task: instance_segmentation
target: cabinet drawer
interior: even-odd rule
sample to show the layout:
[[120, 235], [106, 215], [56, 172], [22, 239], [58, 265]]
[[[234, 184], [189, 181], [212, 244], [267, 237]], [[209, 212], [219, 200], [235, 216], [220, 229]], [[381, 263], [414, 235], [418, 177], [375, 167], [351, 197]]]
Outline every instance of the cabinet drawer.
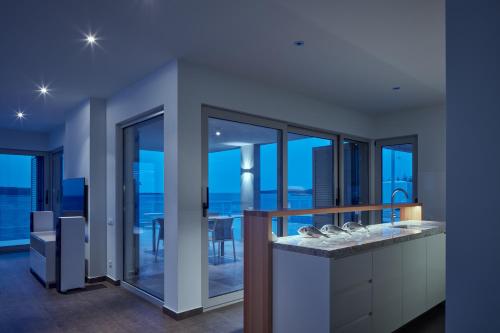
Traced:
[[332, 326], [335, 328], [339, 328], [347, 325], [365, 316], [369, 316], [372, 310], [371, 308], [372, 300], [372, 283], [367, 282], [332, 295], [332, 311], [331, 315], [332, 319]]
[[371, 317], [370, 315], [366, 315], [342, 327], [334, 329], [333, 332], [338, 333], [364, 333], [371, 332]]
[[372, 253], [370, 252], [365, 253], [348, 257], [337, 260], [332, 260], [331, 271], [332, 290], [334, 294], [341, 292], [358, 285], [366, 283], [372, 279]]

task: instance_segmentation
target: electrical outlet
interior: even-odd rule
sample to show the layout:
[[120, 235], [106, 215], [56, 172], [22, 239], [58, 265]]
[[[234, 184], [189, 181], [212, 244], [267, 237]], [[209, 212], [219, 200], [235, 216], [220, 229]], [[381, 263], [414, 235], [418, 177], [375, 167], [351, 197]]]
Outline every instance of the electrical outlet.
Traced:
[[108, 225], [112, 226], [113, 224], [113, 219], [112, 218], [108, 218], [107, 223]]

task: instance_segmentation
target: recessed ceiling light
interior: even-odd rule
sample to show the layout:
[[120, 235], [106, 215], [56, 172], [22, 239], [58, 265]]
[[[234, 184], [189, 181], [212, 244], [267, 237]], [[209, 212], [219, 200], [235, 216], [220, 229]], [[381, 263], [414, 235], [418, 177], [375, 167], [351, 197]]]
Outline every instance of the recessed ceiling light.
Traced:
[[85, 40], [87, 44], [88, 45], [92, 47], [93, 46], [97, 44], [97, 41], [98, 39], [95, 34], [91, 33], [87, 33], [89, 34], [85, 34]]
[[221, 134], [221, 132], [220, 131], [216, 131], [215, 135], [216, 133], [216, 136], [220, 136]]
[[25, 118], [25, 116], [24, 112], [19, 110], [19, 111], [16, 112], [16, 116], [18, 120], [19, 119], [21, 120]]
[[391, 90], [397, 91], [401, 89], [401, 87], [399, 86], [395, 86], [391, 88], [393, 89]]
[[296, 40], [295, 42], [294, 40], [294, 45], [299, 47], [304, 46], [305, 42], [302, 40]]
[[48, 86], [42, 83], [42, 84], [37, 86], [37, 90], [36, 90], [40, 95], [45, 96], [49, 94], [50, 90]]

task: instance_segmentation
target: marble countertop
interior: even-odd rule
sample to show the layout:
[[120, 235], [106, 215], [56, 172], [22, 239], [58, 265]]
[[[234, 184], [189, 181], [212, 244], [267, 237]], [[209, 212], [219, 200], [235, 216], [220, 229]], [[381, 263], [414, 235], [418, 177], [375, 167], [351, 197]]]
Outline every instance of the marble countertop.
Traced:
[[330, 258], [337, 259], [397, 243], [429, 236], [446, 232], [446, 222], [425, 221], [409, 220], [411, 221], [398, 222], [392, 227], [390, 223], [371, 225], [368, 226], [369, 231], [361, 231], [353, 232], [351, 236], [334, 235], [330, 235], [330, 238], [323, 237], [317, 238], [298, 236], [279, 237], [277, 241], [273, 242], [273, 248]]

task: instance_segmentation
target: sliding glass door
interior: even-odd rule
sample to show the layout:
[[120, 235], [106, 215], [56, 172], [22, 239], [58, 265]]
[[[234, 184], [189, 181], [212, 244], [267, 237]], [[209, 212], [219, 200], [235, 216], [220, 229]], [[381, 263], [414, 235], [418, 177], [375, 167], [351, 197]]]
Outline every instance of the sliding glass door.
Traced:
[[[301, 209], [333, 207], [336, 203], [335, 170], [335, 165], [334, 142], [333, 138], [314, 136], [311, 134], [296, 133], [298, 132], [288, 132], [288, 140], [287, 144], [288, 156], [288, 185], [287, 196], [289, 209]], [[286, 230], [288, 235], [296, 235], [299, 227], [311, 224], [319, 228], [326, 224], [335, 224], [335, 215], [329, 214], [316, 214], [312, 215], [295, 216], [288, 218], [288, 221]]]
[[[417, 138], [413, 136], [409, 137], [381, 140], [376, 141], [376, 154], [377, 177], [376, 181], [378, 186], [379, 202], [386, 204], [390, 204], [392, 200], [396, 203], [404, 203], [417, 201]], [[399, 211], [396, 209], [394, 217], [391, 216], [391, 209], [382, 210], [381, 223], [389, 222], [394, 218], [395, 222], [399, 220]]]
[[124, 240], [124, 273], [123, 271], [124, 281], [160, 299], [164, 299], [164, 185], [164, 115], [160, 115], [129, 126], [123, 129], [123, 176], [124, 194], [123, 198], [124, 208], [123, 224]]
[[19, 154], [0, 154], [0, 247], [12, 247], [25, 245], [29, 244], [30, 232], [30, 211], [44, 210], [44, 157], [42, 156]]
[[[343, 139], [343, 205], [358, 205], [369, 204], [369, 144], [365, 142], [348, 139]], [[361, 213], [355, 212], [343, 213], [343, 223], [352, 221], [357, 222], [361, 222], [364, 224], [369, 224], [369, 216], [368, 212]]]
[[208, 139], [207, 145], [208, 191], [205, 204], [207, 208], [205, 213], [206, 217], [202, 223], [206, 223], [208, 258], [208, 294], [210, 298], [238, 291], [243, 289], [243, 210], [279, 209], [281, 196], [280, 189], [281, 179], [280, 164], [280, 144], [281, 130], [245, 123], [209, 117], [207, 133]]

